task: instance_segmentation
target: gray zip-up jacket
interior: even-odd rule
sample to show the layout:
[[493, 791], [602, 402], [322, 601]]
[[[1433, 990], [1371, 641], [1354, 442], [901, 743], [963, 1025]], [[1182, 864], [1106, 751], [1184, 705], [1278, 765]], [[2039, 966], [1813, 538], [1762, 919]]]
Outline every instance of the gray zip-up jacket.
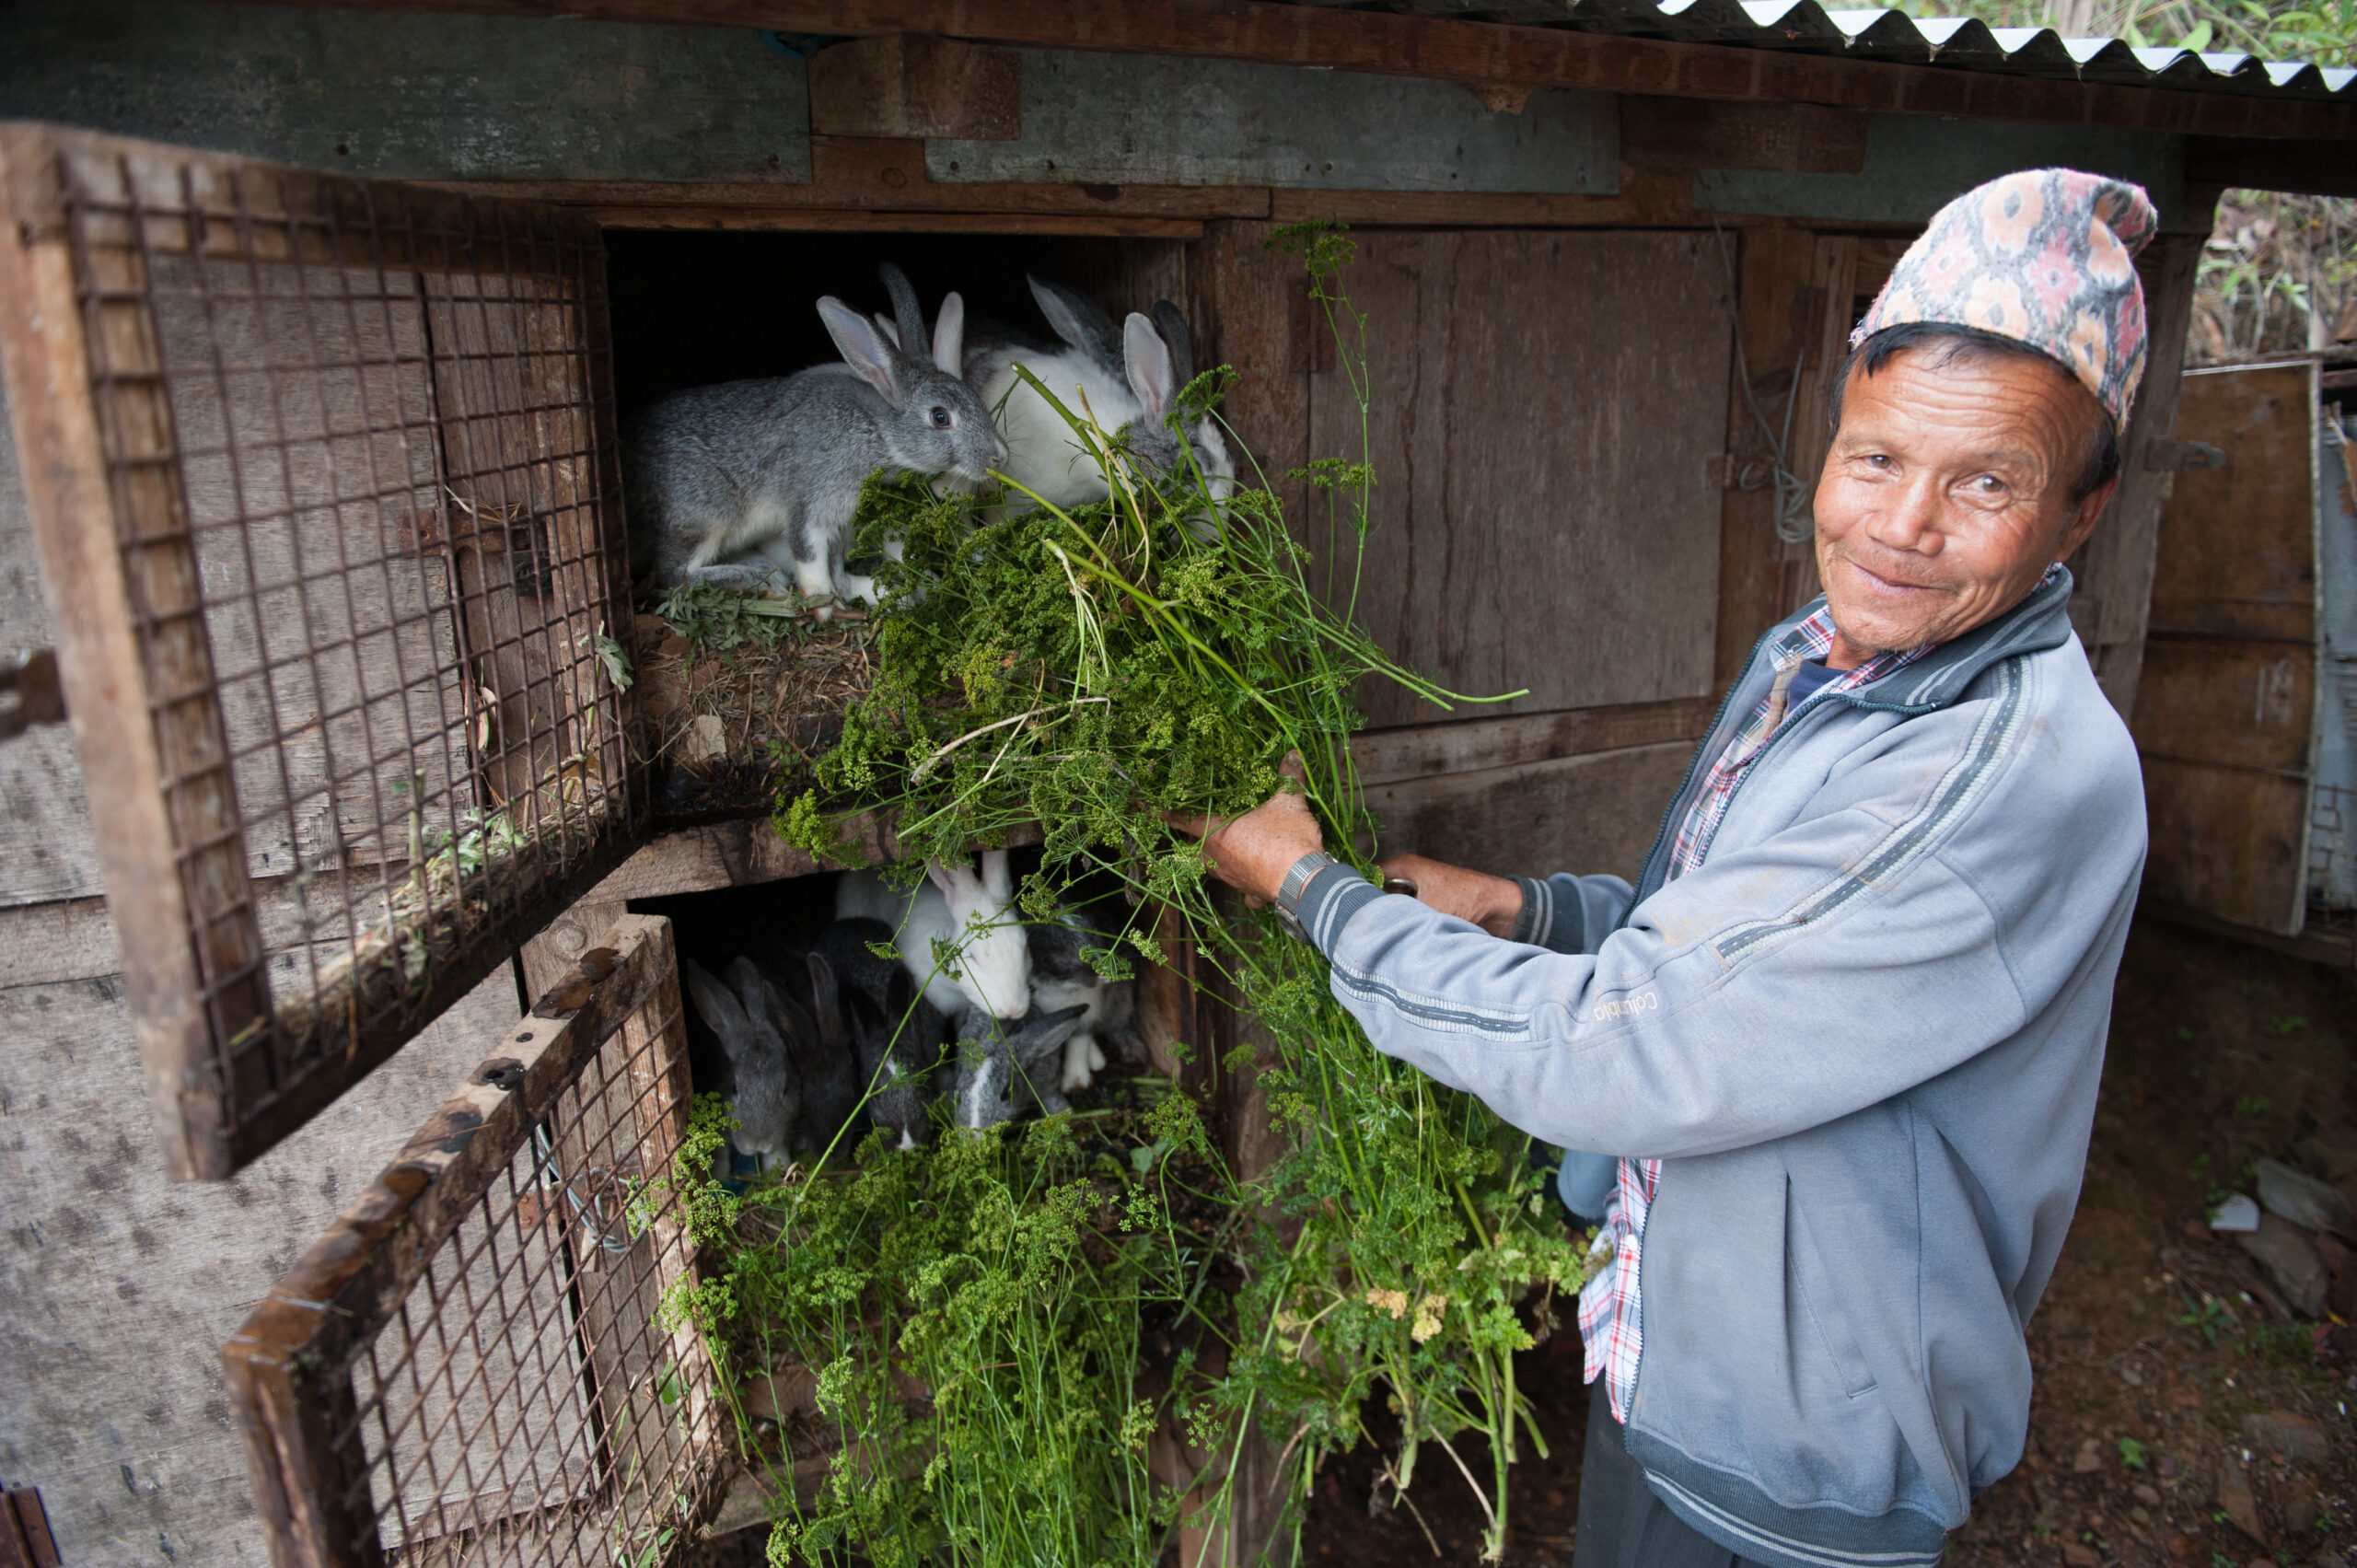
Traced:
[[1503, 941], [1336, 866], [1312, 880], [1297, 913], [1331, 964], [1331, 988], [1381, 1050], [1479, 1098], [1515, 1126], [1550, 1143], [1665, 1161], [1642, 1238], [1642, 1353], [1625, 1441], [1666, 1504], [1713, 1540], [1774, 1568], [1895, 1568], [1934, 1562], [1977, 1493], [2016, 1465], [2026, 1439], [2032, 1375], [2023, 1333], [2062, 1244], [2081, 1183], [2117, 970], [2146, 843], [2138, 758], [2068, 624], [2065, 573], [2003, 617], [1854, 691], [1818, 691], [1789, 714], [1741, 782], [1702, 865], [1666, 884], [1667, 845], [1708, 770], [1795, 653], [1789, 621], [1764, 637], [1697, 754], [1634, 889], [1616, 877], [1560, 876], [1527, 885], [1522, 941]]

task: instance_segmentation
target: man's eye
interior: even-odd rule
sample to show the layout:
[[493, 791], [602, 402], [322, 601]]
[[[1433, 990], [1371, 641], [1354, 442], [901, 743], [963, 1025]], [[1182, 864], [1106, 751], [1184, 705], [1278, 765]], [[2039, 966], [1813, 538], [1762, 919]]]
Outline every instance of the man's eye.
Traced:
[[2002, 496], [2007, 493], [2007, 487], [2003, 481], [1992, 475], [1977, 476], [1969, 484], [1976, 494], [1985, 497]]

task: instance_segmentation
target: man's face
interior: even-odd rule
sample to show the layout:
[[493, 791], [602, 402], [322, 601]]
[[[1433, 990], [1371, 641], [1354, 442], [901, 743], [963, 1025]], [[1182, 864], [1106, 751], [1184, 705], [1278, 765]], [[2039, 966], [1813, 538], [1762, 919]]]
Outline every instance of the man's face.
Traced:
[[1948, 641], [2005, 611], [2027, 594], [2049, 563], [2066, 557], [2084, 540], [2117, 485], [2114, 481], [2073, 505], [2068, 494], [2085, 459], [2101, 412], [2093, 397], [2058, 366], [2019, 355], [1939, 366], [1939, 349], [1904, 351], [1872, 377], [1853, 370], [1815, 498], [1817, 563], [1840, 638], [1833, 661], [1839, 668], [1880, 653]]

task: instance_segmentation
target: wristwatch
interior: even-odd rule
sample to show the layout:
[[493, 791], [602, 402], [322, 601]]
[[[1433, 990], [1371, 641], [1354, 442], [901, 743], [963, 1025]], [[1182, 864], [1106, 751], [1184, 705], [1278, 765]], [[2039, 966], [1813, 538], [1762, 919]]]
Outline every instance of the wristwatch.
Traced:
[[1300, 923], [1297, 912], [1299, 901], [1313, 878], [1325, 868], [1341, 864], [1334, 855], [1321, 850], [1305, 854], [1289, 868], [1282, 879], [1274, 901], [1277, 918], [1292, 935], [1305, 941], [1309, 940], [1308, 935]]

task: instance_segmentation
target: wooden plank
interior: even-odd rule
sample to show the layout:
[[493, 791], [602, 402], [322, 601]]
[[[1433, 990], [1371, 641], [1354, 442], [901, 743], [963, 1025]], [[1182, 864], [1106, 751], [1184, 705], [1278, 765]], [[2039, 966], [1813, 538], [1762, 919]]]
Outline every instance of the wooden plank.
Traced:
[[[1504, 713], [1527, 713], [1698, 696], [1711, 690], [1718, 587], [1719, 497], [1710, 465], [1724, 448], [1730, 343], [1723, 267], [1713, 237], [1686, 233], [1491, 232], [1442, 235], [1389, 231], [1358, 236], [1359, 260], [1342, 277], [1354, 308], [1368, 317], [1374, 517], [1355, 611], [1389, 654], [1448, 689], [1476, 696], [1527, 689]], [[1312, 451], [1357, 459], [1361, 411], [1338, 368], [1311, 377]], [[1376, 682], [1360, 699], [1372, 726], [1500, 716], [1499, 708], [1461, 704], [1446, 714]], [[1321, 517], [1306, 519], [1305, 537], [1322, 560], [1312, 579], [1343, 609], [1353, 592], [1348, 533], [1331, 537]]]
[[[1913, 113], [2119, 126], [2192, 134], [2357, 140], [2357, 110], [2340, 101], [2102, 84], [1541, 28], [1232, 0], [439, 0], [435, 8], [514, 16], [574, 16], [842, 34], [925, 32], [1000, 43], [1328, 66], [1375, 74], [1510, 86], [1570, 87], [1675, 97], [1779, 99]], [[397, 8], [415, 0], [338, 0], [356, 9]]]
[[2306, 644], [2159, 636], [2144, 645], [2144, 668], [2155, 700], [2138, 706], [2133, 731], [2138, 748], [2145, 756], [2308, 776], [2318, 665], [2313, 647]]
[[2208, 935], [2247, 944], [2337, 969], [2357, 968], [2357, 943], [2347, 931], [2324, 932], [2307, 928], [2296, 936], [2235, 923], [2150, 894], [2139, 896], [2137, 916], [2156, 918]]
[[7, 52], [0, 60], [0, 101], [10, 114], [206, 145], [226, 152], [374, 179], [555, 178], [591, 173], [653, 180], [740, 180], [788, 184], [809, 178], [804, 64], [740, 31], [685, 26], [649, 27], [577, 20], [554, 28], [497, 17], [321, 12], [296, 17], [268, 6], [157, 7], [122, 0], [72, 0], [12, 6]]
[[[1818, 323], [1825, 308], [1817, 273], [1821, 241], [1806, 229], [1764, 228], [1713, 241], [1734, 251], [1739, 246], [1741, 364], [1730, 364], [1724, 445], [1736, 480], [1720, 494], [1719, 596], [1713, 661], [1713, 683], [1725, 685], [1736, 679], [1759, 636], [1792, 609], [1794, 547], [1777, 534], [1778, 496], [1773, 476], [1775, 445], [1807, 436], [1823, 416], [1805, 393], [1821, 383], [1809, 377], [1824, 353]], [[1813, 493], [1816, 474], [1795, 450], [1787, 450], [1788, 465]]]
[[1297, 260], [1268, 249], [1277, 225], [1264, 222], [1212, 222], [1198, 250], [1200, 263], [1190, 268], [1201, 315], [1190, 323], [1198, 342], [1199, 365], [1227, 364], [1238, 377], [1222, 412], [1233, 434], [1231, 442], [1240, 481], [1271, 486], [1284, 503], [1289, 516], [1300, 517], [1304, 487], [1285, 481], [1284, 475], [1309, 459], [1308, 346], [1311, 329], [1306, 278]]
[[2142, 759], [2150, 845], [2142, 885], [2146, 895], [2184, 905], [2231, 923], [2295, 937], [2305, 923], [2306, 826], [2311, 795], [2306, 778], [2146, 755]]
[[1761, 103], [1738, 100], [1698, 100], [1631, 94], [1620, 99], [1621, 159], [1631, 167], [1692, 170], [1703, 168], [1852, 173], [1864, 168], [1867, 121], [1862, 113], [1803, 103]]
[[[111, 900], [122, 915], [119, 935], [141, 1043], [145, 1091], [174, 1177], [225, 1174], [229, 1164], [217, 1115], [200, 1109], [221, 1095], [203, 989], [260, 958], [249, 900], [237, 918], [244, 875], [215, 706], [195, 697], [179, 710], [151, 715], [151, 695], [210, 691], [201, 626], [192, 620], [194, 568], [185, 532], [170, 533], [178, 501], [168, 470], [150, 466], [113, 494], [85, 331], [108, 329], [115, 354], [153, 356], [153, 327], [142, 338], [137, 319], [94, 324], [85, 319], [62, 223], [53, 146], [37, 133], [0, 126], [0, 175], [10, 221], [0, 241], [0, 361], [5, 363], [17, 451], [36, 454], [23, 472], [62, 650], [62, 671]], [[241, 1028], [268, 1007], [251, 979], [223, 991], [220, 1021]], [[180, 845], [207, 828], [229, 837], [182, 874]], [[145, 522], [165, 534], [127, 562], [117, 533]], [[147, 647], [132, 632], [151, 614], [180, 618]], [[168, 439], [168, 411], [148, 401], [144, 437]], [[192, 944], [191, 916], [199, 912], [223, 921]], [[182, 790], [167, 782], [194, 769]]]
[[1376, 847], [1384, 854], [1414, 853], [1496, 875], [1546, 876], [1558, 871], [1612, 873], [1633, 879], [1695, 748], [1687, 741], [1673, 741], [1480, 772], [1451, 774], [1378, 786], [1368, 791], [1368, 804], [1381, 825]]
[[[2189, 328], [2197, 269], [2210, 224], [2203, 215], [2195, 233], [2158, 235], [2136, 261], [2145, 288], [2150, 337], [2144, 381], [2121, 441], [2124, 466], [2119, 489], [2095, 533], [2070, 563], [2077, 582], [2077, 595], [2096, 607], [2091, 625], [2084, 633], [2101, 685], [2116, 709], [2127, 717], [2135, 713], [2165, 506], [2178, 476], [2152, 467], [2143, 458], [2155, 443], [2168, 439], [2178, 423], [2186, 342]], [[2212, 193], [2195, 198], [2201, 215], [2215, 205]]]
[[810, 129], [819, 134], [868, 137], [941, 137], [1006, 140], [1020, 135], [1022, 102], [1021, 57], [1010, 51], [922, 34], [900, 33], [860, 39], [820, 51], [808, 59]]
[[[1477, 227], [1594, 227], [1711, 226], [1711, 215], [1698, 211], [1692, 202], [1693, 180], [1688, 171], [1623, 167], [1618, 193], [1608, 195], [1279, 190], [1269, 192], [1269, 215], [1281, 224], [1320, 218], [1360, 226]], [[1754, 220], [1732, 216], [1724, 220], [1730, 228]]]
[[1446, 774], [1474, 772], [1637, 746], [1701, 739], [1714, 712], [1714, 698], [1702, 697], [1449, 723], [1368, 732], [1352, 738], [1351, 750], [1363, 784], [1372, 786]]
[[2206, 186], [2223, 188], [2244, 187], [2328, 196], [2357, 197], [2357, 165], [2346, 145], [2328, 140], [2265, 140], [2208, 136], [2189, 137], [2186, 152], [2187, 179]]
[[936, 233], [1028, 236], [1044, 235], [1100, 236], [1185, 240], [1201, 237], [1202, 223], [1186, 219], [1072, 214], [998, 214], [812, 209], [782, 206], [763, 207], [613, 206], [587, 205], [584, 215], [605, 227], [630, 229], [758, 232]]
[[1020, 132], [1013, 138], [929, 140], [924, 157], [933, 180], [1101, 182], [1463, 192], [1610, 193], [1620, 165], [1618, 105], [1608, 95], [1561, 89], [1478, 93], [1460, 84], [1310, 69], [1275, 64], [1037, 49], [1020, 51], [1023, 99]]
[[851, 211], [1019, 214], [1197, 219], [1224, 216], [1267, 216], [1270, 196], [1266, 189], [1087, 183], [933, 183], [926, 170], [924, 143], [913, 138], [820, 135], [812, 138], [812, 180], [785, 190], [766, 182], [679, 182], [595, 180], [471, 181], [443, 186], [453, 192], [628, 211], [668, 207], [847, 210]]
[[2160, 522], [2149, 625], [2154, 633], [2313, 642], [2316, 631], [2315, 529], [2316, 369], [2306, 363], [2196, 372], [2184, 376], [2175, 433], [2177, 440], [2209, 442], [2227, 454], [2223, 467], [2177, 472]]

